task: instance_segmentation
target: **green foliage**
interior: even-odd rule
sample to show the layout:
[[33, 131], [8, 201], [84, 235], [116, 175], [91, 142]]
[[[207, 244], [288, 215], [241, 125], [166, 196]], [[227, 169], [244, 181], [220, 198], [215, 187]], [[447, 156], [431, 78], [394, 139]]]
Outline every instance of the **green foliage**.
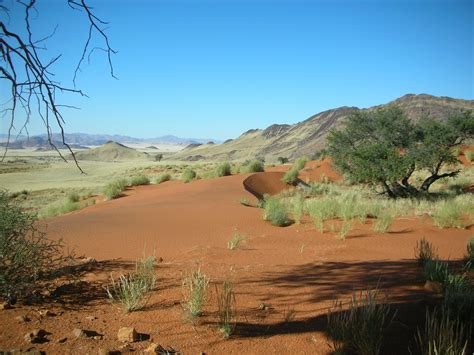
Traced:
[[462, 219], [463, 215], [463, 206], [455, 200], [446, 200], [439, 204], [436, 209], [433, 216], [433, 220], [436, 225], [441, 228], [447, 228], [451, 227], [458, 228], [465, 228], [465, 224], [464, 224]]
[[263, 219], [270, 222], [272, 225], [279, 226], [286, 226], [290, 224], [290, 220], [288, 214], [287, 208], [283, 202], [279, 198], [275, 197], [270, 197], [265, 199], [264, 206], [264, 210]]
[[106, 196], [108, 200], [111, 200], [120, 197], [128, 184], [128, 181], [125, 179], [118, 179], [108, 184], [104, 189], [104, 195]]
[[278, 157], [277, 159], [280, 164], [282, 165], [288, 163], [289, 159], [285, 157]]
[[424, 272], [426, 280], [438, 282], [442, 285], [445, 285], [447, 281], [449, 273], [448, 268], [448, 263], [443, 261], [435, 260], [430, 260], [425, 263], [424, 268]]
[[225, 340], [230, 337], [234, 331], [235, 327], [235, 311], [236, 313], [235, 296], [233, 290], [233, 286], [231, 282], [227, 280], [223, 282], [221, 290], [216, 287], [217, 302], [218, 308], [218, 312], [219, 320], [218, 327]]
[[253, 160], [249, 162], [242, 167], [241, 172], [246, 173], [264, 172], [264, 163], [260, 160]]
[[304, 212], [305, 204], [305, 200], [304, 196], [300, 193], [297, 193], [291, 200], [291, 206], [293, 217], [295, 221], [296, 224], [300, 224], [302, 216], [303, 216]]
[[456, 318], [443, 309], [440, 313], [436, 309], [432, 312], [426, 311], [425, 325], [423, 331], [418, 330], [415, 338], [418, 349], [421, 355], [461, 355], [466, 353], [469, 334], [469, 330]]
[[228, 243], [228, 249], [233, 250], [237, 249], [239, 248], [241, 243], [246, 239], [244, 235], [238, 233], [234, 233], [231, 239]]
[[139, 175], [139, 176], [132, 177], [130, 181], [130, 185], [133, 186], [147, 185], [150, 184], [150, 180], [147, 176], [143, 175]]
[[171, 175], [168, 173], [162, 173], [155, 179], [155, 183], [158, 184], [171, 180]]
[[471, 238], [468, 242], [466, 247], [467, 251], [465, 256], [464, 259], [464, 266], [465, 270], [470, 271], [474, 269], [474, 238]]
[[293, 168], [292, 168], [285, 173], [282, 179], [283, 182], [287, 184], [294, 185], [296, 182], [298, 178], [299, 172], [300, 171]]
[[227, 176], [231, 175], [231, 166], [229, 162], [225, 162], [221, 164], [216, 168], [216, 176], [220, 177]]
[[64, 255], [62, 242], [49, 240], [42, 231], [37, 228], [35, 215], [23, 211], [16, 202], [11, 200], [5, 191], [0, 191], [0, 296], [8, 297], [20, 296], [34, 288], [38, 279], [55, 271], [67, 262], [68, 257]]
[[342, 302], [336, 301], [332, 309], [330, 309], [327, 315], [327, 332], [332, 341], [333, 350], [337, 353], [345, 353], [348, 351], [352, 351], [358, 354], [371, 355], [375, 355], [379, 354], [381, 349], [384, 331], [391, 321], [390, 316], [390, 309], [389, 305], [383, 304], [377, 304], [377, 300], [378, 294], [377, 290], [369, 290], [359, 295], [353, 295], [347, 310], [343, 310]]
[[81, 208], [83, 207], [78, 203], [69, 200], [64, 203], [60, 204], [54, 204], [47, 207], [43, 210], [40, 213], [40, 218], [48, 218], [61, 215], [72, 212]]
[[417, 243], [415, 249], [415, 255], [417, 259], [419, 264], [423, 267], [427, 262], [437, 258], [437, 255], [436, 250], [430, 242], [429, 242], [424, 238], [420, 239], [422, 240], [417, 241]]
[[378, 217], [373, 226], [373, 230], [376, 232], [381, 233], [387, 233], [393, 221], [394, 217], [393, 213], [390, 211], [383, 211]]
[[185, 276], [182, 281], [183, 298], [184, 298], [182, 305], [191, 320], [202, 315], [203, 308], [206, 302], [207, 298], [207, 291], [209, 283], [209, 278], [199, 269], [194, 271], [189, 275]]
[[344, 221], [343, 225], [342, 225], [340, 230], [338, 234], [340, 240], [345, 240], [346, 235], [347, 235], [351, 228], [351, 222], [349, 221]]
[[310, 160], [306, 157], [299, 157], [295, 162], [292, 167], [292, 169], [294, 169], [298, 171], [302, 170], [305, 166], [305, 164]]
[[161, 153], [159, 153], [154, 156], [155, 161], [161, 161], [163, 157], [163, 154]]
[[472, 151], [466, 150], [465, 152], [464, 150], [464, 155], [467, 161], [468, 161], [472, 163], [474, 160], [474, 152]]
[[79, 202], [80, 198], [80, 195], [78, 193], [74, 192], [73, 192], [68, 195], [68, 201], [72, 203], [76, 203]]
[[186, 168], [183, 172], [181, 176], [181, 180], [185, 183], [189, 183], [190, 182], [196, 178], [196, 172], [190, 168]]
[[[449, 177], [455, 176], [457, 172], [451, 172], [446, 175], [440, 174], [441, 168], [457, 162], [457, 158], [453, 155], [452, 147], [457, 146], [462, 140], [473, 136], [474, 128], [474, 116], [472, 111], [466, 112], [450, 118], [447, 123], [430, 118], [426, 118], [415, 124], [404, 115], [401, 109], [394, 107], [373, 110], [356, 111], [346, 120], [344, 129], [331, 131], [328, 137], [328, 150], [337, 169], [350, 178], [354, 182], [380, 185], [387, 194], [392, 197], [412, 195], [420, 190], [427, 191], [432, 183], [444, 176]], [[414, 171], [422, 171], [424, 168], [432, 174], [426, 178], [418, 189], [411, 185], [408, 180]], [[399, 184], [402, 180], [403, 185]]]
[[114, 280], [111, 276], [111, 281], [110, 285], [106, 287], [106, 292], [110, 301], [120, 305], [124, 312], [131, 312], [142, 308], [146, 303], [146, 295], [155, 287], [156, 281], [156, 276], [153, 269], [155, 258], [153, 257], [145, 257], [136, 262], [136, 271], [127, 275], [121, 274], [117, 280]]

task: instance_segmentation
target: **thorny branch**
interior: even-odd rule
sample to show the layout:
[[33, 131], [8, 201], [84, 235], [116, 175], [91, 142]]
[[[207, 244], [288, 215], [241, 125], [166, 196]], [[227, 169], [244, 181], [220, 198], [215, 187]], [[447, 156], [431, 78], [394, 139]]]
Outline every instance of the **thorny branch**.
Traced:
[[[47, 50], [42, 44], [56, 33], [56, 27], [52, 34], [38, 40], [34, 40], [31, 25], [31, 14], [38, 11], [35, 7], [37, 0], [16, 0], [12, 6], [24, 6], [24, 27], [26, 36], [9, 29], [10, 17], [8, 7], [0, 4], [0, 85], [5, 83], [9, 89], [9, 98], [4, 102], [0, 102], [0, 118], [8, 121], [7, 139], [1, 161], [5, 159], [20, 109], [24, 113], [25, 119], [18, 133], [19, 136], [23, 131], [28, 134], [28, 126], [33, 113], [32, 107], [37, 107], [37, 113], [43, 122], [47, 133], [48, 142], [56, 151], [63, 160], [67, 161], [57, 146], [53, 138], [52, 124], [57, 124], [60, 130], [61, 144], [68, 149], [78, 169], [83, 173], [69, 144], [65, 141], [64, 126], [65, 122], [60, 109], [64, 107], [76, 108], [70, 105], [62, 105], [57, 102], [56, 97], [58, 92], [66, 92], [87, 96], [80, 90], [76, 88], [76, 78], [87, 53], [89, 51], [89, 57], [93, 51], [98, 49], [104, 51], [107, 55], [111, 76], [115, 78], [111, 56], [117, 52], [111, 48], [108, 37], [103, 26], [107, 24], [95, 15], [92, 7], [88, 6], [84, 0], [66, 0], [69, 7], [85, 14], [89, 25], [88, 36], [83, 48], [82, 54], [74, 72], [73, 82], [74, 88], [62, 86], [59, 81], [53, 80], [54, 75], [51, 68], [62, 56], [58, 55], [47, 62], [40, 54], [40, 50]], [[96, 47], [90, 50], [89, 46], [95, 32], [105, 42], [105, 48]]]

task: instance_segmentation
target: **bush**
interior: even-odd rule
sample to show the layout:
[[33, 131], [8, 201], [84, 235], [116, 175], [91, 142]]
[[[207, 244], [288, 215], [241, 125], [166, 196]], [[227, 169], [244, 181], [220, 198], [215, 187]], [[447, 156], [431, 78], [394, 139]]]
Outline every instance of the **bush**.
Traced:
[[117, 282], [111, 277], [111, 285], [106, 287], [107, 294], [111, 302], [120, 304], [125, 312], [131, 312], [142, 308], [146, 302], [144, 297], [148, 290], [148, 286], [145, 280], [137, 277], [133, 274], [125, 275], [121, 274]]
[[303, 216], [305, 204], [305, 199], [303, 195], [299, 193], [298, 193], [291, 199], [291, 203], [292, 213], [296, 224], [300, 224], [301, 220], [302, 215]]
[[78, 193], [74, 192], [73, 192], [68, 195], [68, 202], [75, 203], [79, 202], [80, 198], [80, 195]]
[[447, 228], [451, 227], [458, 228], [465, 228], [465, 225], [462, 220], [463, 208], [462, 204], [461, 204], [456, 201], [452, 200], [448, 200], [440, 203], [434, 213], [433, 218], [435, 225], [441, 228]]
[[281, 200], [275, 197], [270, 197], [265, 200], [264, 205], [264, 214], [263, 216], [264, 220], [269, 221], [272, 225], [279, 226], [285, 226], [290, 224], [290, 220], [288, 216], [287, 208]]
[[464, 153], [464, 155], [467, 161], [471, 162], [472, 163], [474, 159], [474, 152], [472, 151], [467, 151], [467, 149]]
[[242, 167], [242, 171], [243, 173], [247, 173], [264, 172], [264, 164], [262, 161], [258, 160], [252, 160]]
[[425, 263], [424, 268], [424, 272], [426, 280], [433, 281], [441, 283], [439, 284], [445, 285], [449, 274], [448, 267], [448, 263], [443, 261], [435, 260], [430, 260]]
[[108, 200], [111, 200], [120, 197], [128, 184], [127, 180], [123, 179], [119, 179], [112, 182], [105, 186], [104, 191], [103, 191]]
[[327, 332], [332, 340], [332, 345], [336, 353], [344, 353], [348, 350], [360, 354], [379, 354], [381, 349], [384, 331], [391, 321], [389, 317], [390, 313], [390, 309], [389, 305], [383, 304], [377, 304], [378, 291], [374, 290], [368, 290], [363, 294], [358, 295], [353, 295], [348, 308], [345, 312], [340, 301], [336, 301], [333, 307], [327, 314]]
[[79, 209], [83, 207], [78, 203], [69, 200], [62, 204], [56, 204], [49, 206], [44, 210], [43, 209], [40, 213], [40, 218], [47, 218], [61, 215], [72, 212]]
[[287, 184], [294, 185], [297, 181], [299, 173], [299, 172], [300, 171], [293, 168], [291, 169], [285, 173], [282, 179], [283, 182]]
[[229, 162], [225, 162], [221, 164], [216, 168], [216, 176], [219, 177], [227, 176], [231, 175], [231, 166]]
[[231, 239], [228, 243], [228, 249], [233, 250], [238, 249], [241, 243], [245, 240], [245, 236], [242, 235], [237, 233], [234, 233]]
[[35, 215], [23, 211], [15, 202], [10, 200], [8, 194], [4, 191], [0, 191], [0, 295], [10, 299], [20, 296], [31, 291], [41, 277], [46, 276], [56, 271], [68, 261], [69, 257], [63, 254], [63, 245], [61, 241], [54, 241], [47, 239], [44, 233], [37, 228]]
[[468, 241], [467, 246], [467, 252], [464, 258], [464, 269], [470, 271], [474, 269], [474, 238], [472, 238]]
[[164, 173], [160, 175], [155, 179], [155, 183], [158, 184], [171, 180], [171, 175], [167, 173]]
[[418, 329], [415, 339], [420, 354], [425, 355], [458, 355], [465, 354], [468, 342], [469, 332], [457, 318], [450, 316], [449, 312], [442, 310], [439, 315], [437, 309], [430, 313], [427, 309], [423, 333]]
[[131, 186], [135, 186], [146, 185], [150, 184], [150, 180], [147, 176], [143, 175], [139, 175], [132, 178], [131, 177], [130, 184]]
[[433, 259], [437, 258], [437, 255], [436, 250], [430, 242], [429, 242], [424, 238], [420, 239], [422, 240], [417, 241], [417, 243], [415, 249], [415, 255], [420, 265], [423, 266], [429, 261], [433, 260]]
[[229, 281], [224, 281], [222, 286], [222, 290], [220, 291], [216, 288], [217, 301], [218, 305], [218, 310], [219, 322], [218, 326], [225, 339], [229, 338], [232, 334], [235, 328], [235, 296], [233, 290], [233, 284]]
[[289, 159], [285, 157], [278, 157], [277, 159], [279, 163], [280, 164], [282, 165], [288, 163]]
[[196, 178], [196, 172], [193, 170], [189, 168], [186, 168], [183, 172], [181, 176], [181, 180], [185, 183], [189, 183], [190, 182]]
[[184, 300], [182, 304], [190, 319], [193, 319], [197, 317], [201, 316], [203, 308], [207, 298], [207, 290], [209, 283], [209, 278], [198, 269], [182, 279], [182, 287]]
[[308, 161], [308, 158], [306, 157], [299, 157], [295, 162], [292, 167], [292, 169], [294, 169], [298, 171], [302, 170], [305, 166], [305, 165]]

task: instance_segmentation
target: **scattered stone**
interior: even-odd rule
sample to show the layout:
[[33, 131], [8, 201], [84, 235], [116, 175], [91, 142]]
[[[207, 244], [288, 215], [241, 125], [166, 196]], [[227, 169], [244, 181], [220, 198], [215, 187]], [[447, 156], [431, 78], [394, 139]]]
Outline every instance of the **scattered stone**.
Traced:
[[31, 343], [42, 343], [47, 341], [48, 340], [44, 337], [48, 334], [47, 333], [45, 330], [41, 329], [36, 329], [32, 331], [25, 334], [24, 338], [26, 342]]
[[4, 302], [0, 303], [0, 310], [2, 310], [11, 309], [12, 307], [10, 303], [8, 302]]
[[56, 314], [48, 310], [40, 310], [39, 313], [40, 316], [43, 317], [51, 317], [56, 316]]
[[424, 286], [424, 289], [430, 292], [440, 294], [443, 292], [443, 288], [440, 282], [427, 280]]
[[118, 332], [117, 337], [119, 341], [126, 342], [132, 342], [136, 341], [138, 337], [138, 333], [136, 332], [135, 328], [127, 327], [123, 327], [118, 330]]
[[75, 328], [73, 331], [73, 335], [77, 338], [87, 338], [88, 336], [86, 332], [87, 331], [83, 331], [85, 330], [79, 328]]
[[59, 343], [63, 343], [67, 341], [67, 337], [64, 337], [59, 339], [55, 342]]
[[266, 311], [271, 309], [271, 306], [267, 304], [263, 303], [261, 303], [258, 308], [259, 310]]
[[92, 321], [97, 319], [97, 317], [93, 316], [86, 316], [86, 320]]
[[102, 340], [103, 336], [101, 335], [96, 335], [92, 337], [94, 338], [92, 339], [97, 340]]
[[24, 315], [21, 315], [14, 318], [20, 322], [28, 322], [30, 321], [30, 317], [29, 319], [28, 317]]

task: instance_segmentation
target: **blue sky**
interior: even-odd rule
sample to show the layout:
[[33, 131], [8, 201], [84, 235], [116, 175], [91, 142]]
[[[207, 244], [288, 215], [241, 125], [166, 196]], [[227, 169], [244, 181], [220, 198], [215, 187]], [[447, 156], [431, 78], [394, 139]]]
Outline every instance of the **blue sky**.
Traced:
[[[190, 137], [232, 138], [251, 128], [263, 128], [274, 123], [295, 123], [323, 110], [346, 105], [364, 107], [385, 103], [407, 93], [422, 93], [468, 99], [473, 99], [474, 87], [474, 1], [447, 0], [443, 1], [355, 1], [343, 0], [323, 1], [274, 1], [268, 0], [214, 1], [88, 0], [97, 15], [110, 23], [107, 30], [112, 46], [118, 53], [112, 58], [118, 81], [110, 77], [105, 56], [101, 52], [93, 53], [90, 64], [85, 63], [77, 81], [79, 87], [89, 95], [88, 99], [68, 95], [59, 98], [64, 103], [81, 107], [80, 111], [64, 110], [67, 132], [123, 134], [140, 137], [152, 137], [167, 134]], [[74, 68], [81, 54], [81, 47], [87, 37], [87, 27], [83, 14], [71, 10], [64, 0], [38, 0], [39, 13], [32, 25], [38, 37], [49, 33], [58, 25], [57, 33], [48, 43], [47, 58], [62, 52], [63, 56], [54, 69], [63, 84], [71, 85]], [[37, 120], [30, 125], [31, 133], [43, 133], [41, 123]], [[12, 28], [20, 25], [20, 13], [12, 11]]]

